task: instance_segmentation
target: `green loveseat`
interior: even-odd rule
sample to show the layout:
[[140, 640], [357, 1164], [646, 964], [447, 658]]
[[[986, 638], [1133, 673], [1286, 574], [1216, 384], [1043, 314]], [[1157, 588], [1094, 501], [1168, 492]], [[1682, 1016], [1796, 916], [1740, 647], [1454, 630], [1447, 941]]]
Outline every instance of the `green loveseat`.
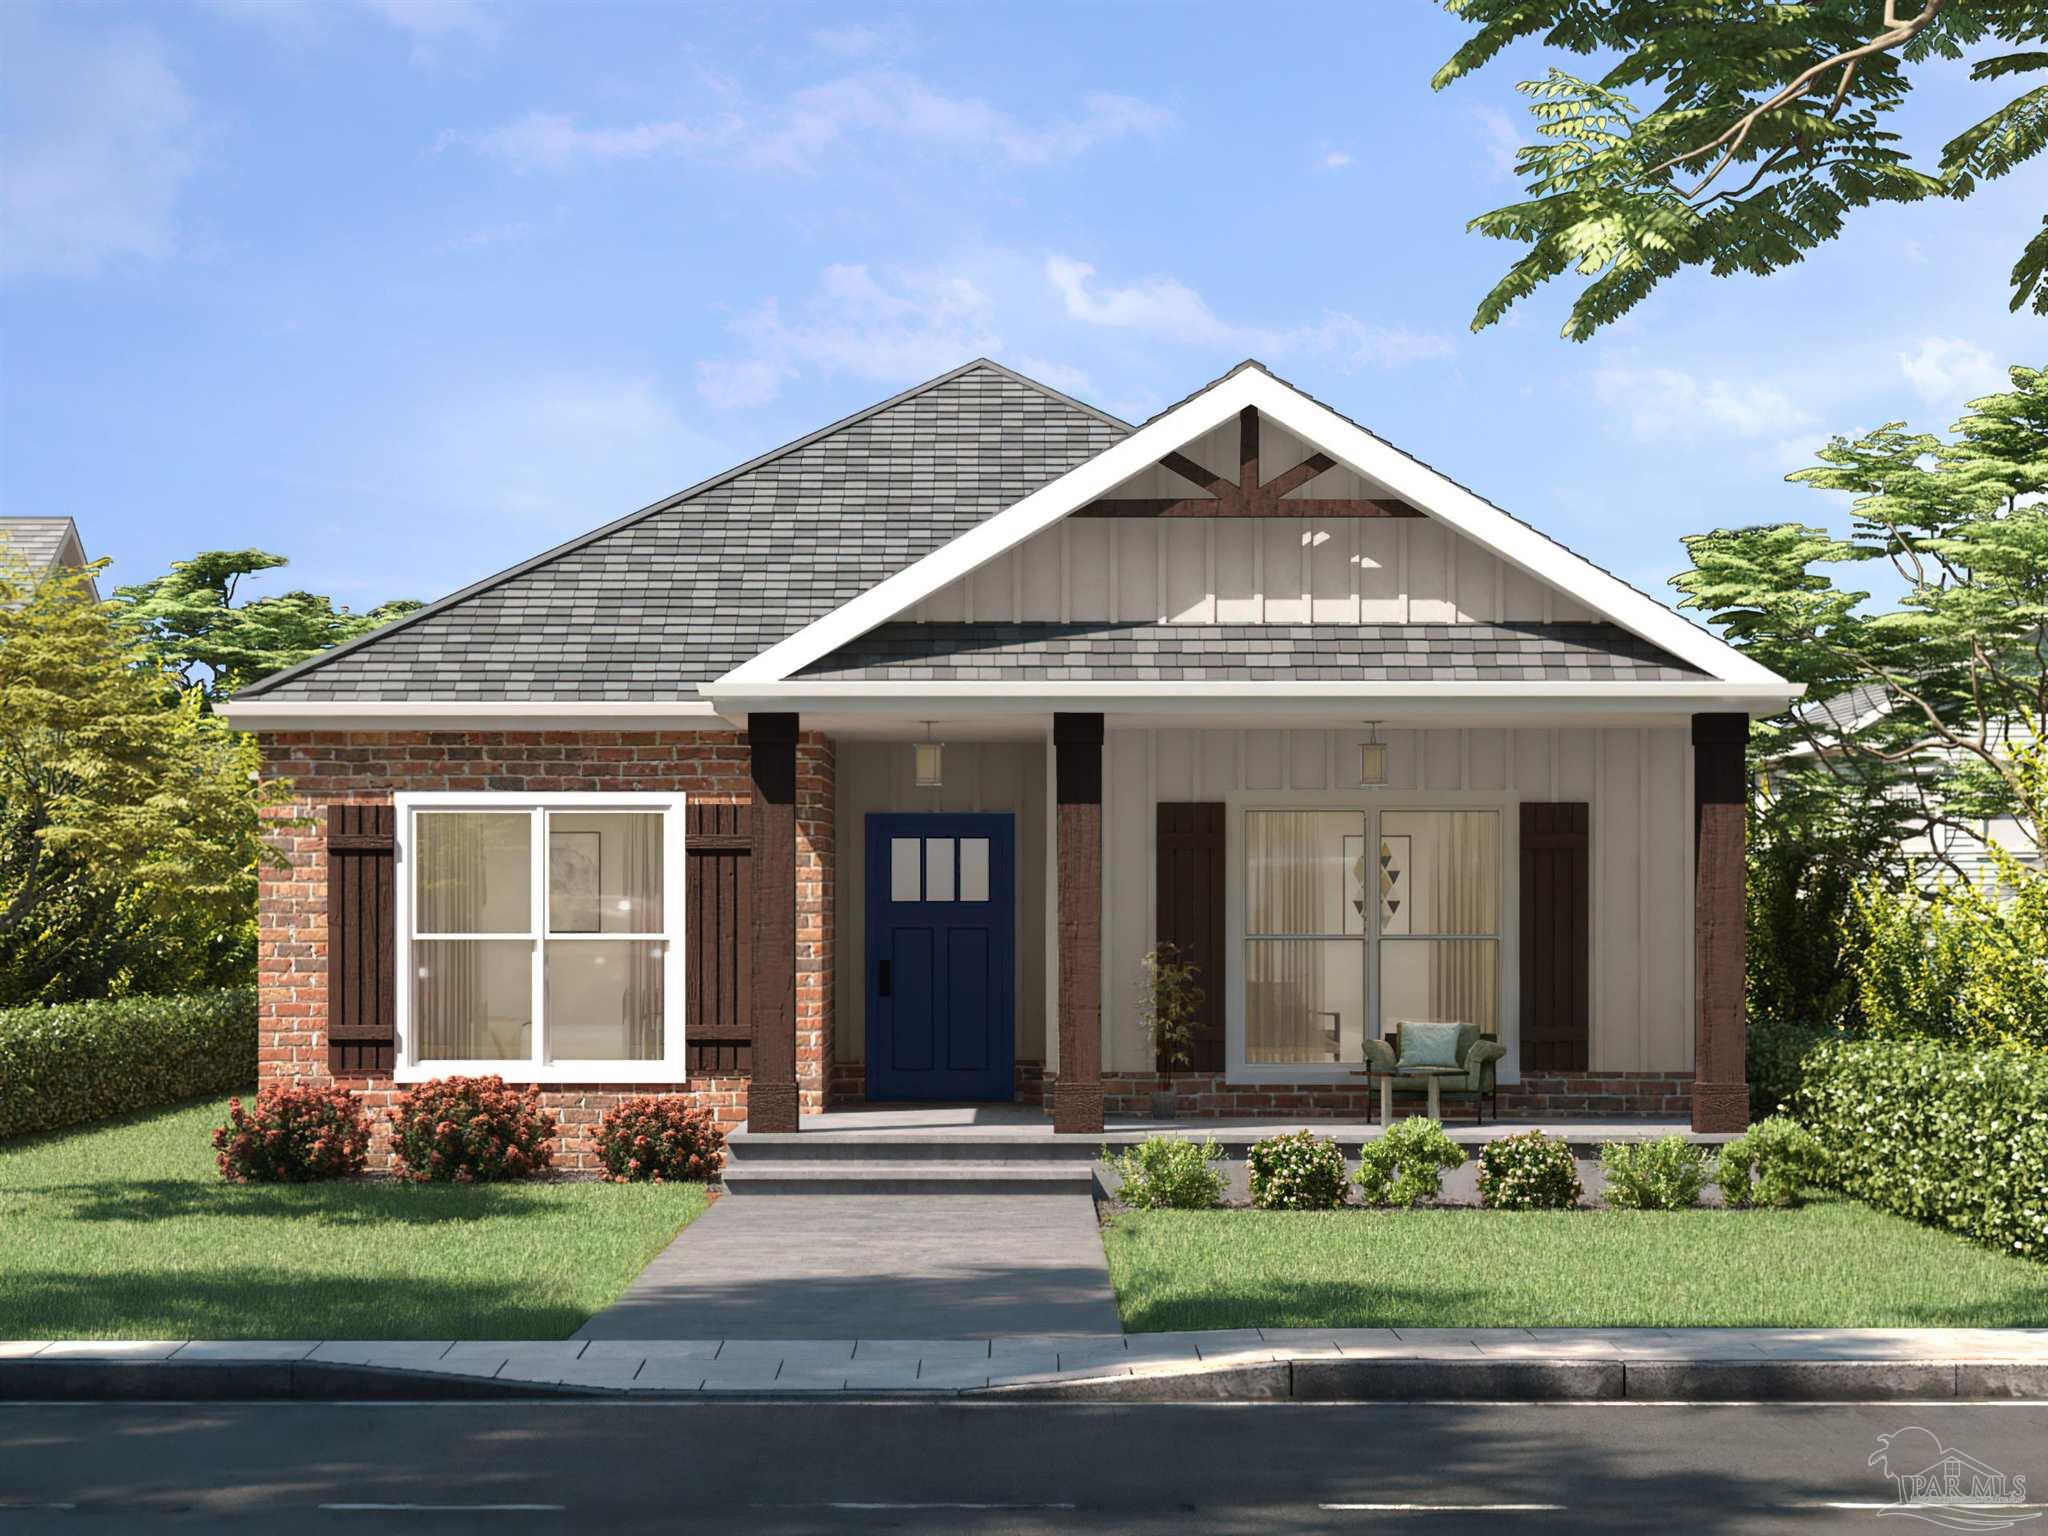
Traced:
[[[1496, 1033], [1482, 1032], [1476, 1024], [1459, 1024], [1454, 1053], [1464, 1070], [1460, 1075], [1445, 1074], [1438, 1077], [1439, 1091], [1444, 1094], [1468, 1094], [1473, 1095], [1476, 1124], [1483, 1120], [1486, 1102], [1492, 1101], [1494, 1119], [1498, 1119], [1495, 1063], [1507, 1054]], [[1393, 1072], [1400, 1063], [1400, 1029], [1397, 1023], [1384, 1038], [1365, 1040], [1363, 1047], [1364, 1061], [1376, 1071]], [[1426, 1095], [1427, 1079], [1421, 1075], [1409, 1077], [1395, 1076], [1392, 1086], [1395, 1095]]]

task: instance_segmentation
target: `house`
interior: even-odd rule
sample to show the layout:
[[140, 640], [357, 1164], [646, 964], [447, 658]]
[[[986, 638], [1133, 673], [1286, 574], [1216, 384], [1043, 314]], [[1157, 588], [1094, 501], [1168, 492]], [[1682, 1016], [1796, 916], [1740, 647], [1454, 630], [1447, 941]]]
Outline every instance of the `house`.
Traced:
[[[0, 516], [0, 565], [19, 561], [32, 581], [57, 568], [82, 569], [89, 564], [74, 520], [67, 516]], [[96, 583], [89, 578], [86, 585], [96, 601], [98, 596]]]
[[544, 1085], [570, 1145], [618, 1094], [680, 1090], [761, 1131], [795, 1131], [806, 1113], [860, 1100], [1045, 1100], [1058, 1131], [1100, 1131], [1105, 1111], [1140, 1105], [1164, 1080], [1137, 1014], [1141, 957], [1171, 940], [1201, 966], [1209, 1000], [1189, 1065], [1169, 1076], [1194, 1115], [1361, 1113], [1363, 1040], [1401, 1020], [1455, 1018], [1499, 1033], [1505, 1103], [1523, 1112], [1689, 1113], [1701, 1130], [1744, 1125], [1743, 749], [1750, 716], [1780, 711], [1798, 691], [1696, 626], [1249, 361], [1136, 428], [988, 361], [972, 362], [240, 691], [226, 712], [260, 737], [266, 773], [296, 786], [260, 894], [264, 1076], [338, 1077], [373, 1096], [440, 1073], [487, 1070]]

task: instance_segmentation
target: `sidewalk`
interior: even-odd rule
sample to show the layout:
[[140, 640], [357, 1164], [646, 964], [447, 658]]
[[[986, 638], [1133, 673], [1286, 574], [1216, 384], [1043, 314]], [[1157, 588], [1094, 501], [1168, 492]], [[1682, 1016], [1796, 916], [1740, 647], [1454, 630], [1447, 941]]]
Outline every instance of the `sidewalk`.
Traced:
[[681, 1394], [974, 1393], [1102, 1400], [1773, 1399], [1777, 1400], [2048, 1399], [2048, 1328], [2019, 1330], [1307, 1329], [1137, 1335], [1095, 1334], [956, 1340], [179, 1341], [0, 1341], [0, 1399], [448, 1397], [563, 1395], [652, 1398]]

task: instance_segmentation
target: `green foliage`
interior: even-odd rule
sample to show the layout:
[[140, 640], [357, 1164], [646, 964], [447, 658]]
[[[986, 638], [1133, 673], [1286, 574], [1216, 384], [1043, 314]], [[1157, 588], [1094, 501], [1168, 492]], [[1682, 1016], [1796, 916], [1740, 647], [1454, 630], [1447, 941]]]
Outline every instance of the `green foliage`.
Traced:
[[1944, 881], [1927, 897], [1896, 893], [1875, 882], [1855, 896], [1855, 938], [1848, 952], [1866, 1029], [1883, 1036], [1928, 1035], [1961, 1044], [2012, 1045], [2048, 1051], [2048, 875], [2023, 868], [2002, 850], [1992, 849], [1996, 879], [1984, 884]]
[[1444, 1171], [1461, 1167], [1467, 1159], [1464, 1150], [1450, 1138], [1440, 1123], [1425, 1116], [1411, 1116], [1391, 1124], [1383, 1136], [1367, 1141], [1362, 1148], [1356, 1180], [1365, 1204], [1415, 1206], [1438, 1198]]
[[354, 1093], [328, 1083], [264, 1085], [251, 1109], [238, 1098], [229, 1100], [227, 1123], [214, 1129], [211, 1140], [222, 1179], [232, 1183], [302, 1183], [359, 1176], [365, 1169], [372, 1136], [370, 1120]]
[[253, 988], [189, 996], [136, 998], [0, 1010], [0, 1140], [76, 1125], [243, 1087], [256, 1077], [257, 1012]]
[[1575, 1158], [1568, 1144], [1532, 1130], [1489, 1141], [1481, 1151], [1478, 1181], [1482, 1203], [1489, 1208], [1503, 1210], [1567, 1209], [1576, 1205], [1583, 1193]]
[[697, 1105], [681, 1094], [639, 1096], [619, 1102], [605, 1112], [593, 1139], [604, 1172], [605, 1181], [616, 1183], [681, 1181], [707, 1183], [716, 1179], [725, 1162], [725, 1135], [708, 1108]]
[[1798, 1108], [1824, 1154], [1824, 1182], [1883, 1209], [1962, 1233], [1989, 1247], [2040, 1261], [2048, 1259], [2048, 1054], [2008, 1049], [1982, 1049], [1929, 1039], [1896, 1038], [1829, 1042], [1811, 1057]]
[[1254, 1205], [1266, 1209], [1304, 1210], [1338, 1208], [1346, 1203], [1348, 1179], [1343, 1155], [1335, 1141], [1302, 1130], [1268, 1137], [1251, 1146], [1248, 1156], [1250, 1195]]
[[1139, 1015], [1162, 1066], [1183, 1067], [1190, 1065], [1192, 1036], [1206, 995], [1200, 983], [1200, 969], [1188, 961], [1179, 947], [1168, 942], [1147, 953], [1140, 962], [1144, 974], [1140, 985]]
[[244, 577], [287, 565], [285, 557], [250, 548], [238, 551], [207, 551], [173, 565], [168, 575], [116, 589], [122, 621], [143, 637], [162, 665], [214, 703], [237, 689], [328, 648], [360, 636], [422, 606], [414, 601], [390, 601], [360, 615], [335, 605], [329, 597], [296, 590], [235, 605], [237, 590]]
[[1212, 1139], [1199, 1141], [1167, 1135], [1154, 1135], [1109, 1160], [1120, 1181], [1117, 1198], [1124, 1204], [1137, 1209], [1207, 1209], [1221, 1204], [1224, 1190], [1223, 1174], [1214, 1166], [1224, 1156], [1221, 1146]]
[[447, 1077], [424, 1082], [401, 1094], [391, 1113], [392, 1151], [402, 1177], [418, 1182], [492, 1182], [528, 1178], [544, 1172], [551, 1166], [558, 1121], [542, 1107], [540, 1087], [513, 1088], [499, 1075]]
[[[1585, 280], [1562, 333], [1582, 341], [1633, 308], [1661, 281], [1688, 267], [1762, 275], [1786, 267], [1839, 233], [1850, 212], [1875, 204], [1967, 197], [1979, 182], [2008, 175], [2048, 144], [2048, 86], [2021, 92], [1947, 142], [1936, 170], [1917, 169], [1891, 126], [1919, 77], [1974, 48], [1993, 46], [1973, 61], [1972, 78], [1982, 83], [2048, 69], [2048, 53], [1994, 48], [2048, 36], [2048, 5], [2039, 0], [1979, 0], [1906, 12], [1905, 25], [1872, 35], [1881, 15], [1873, 4], [1724, 0], [1711, 5], [1674, 5], [1668, 0], [1442, 0], [1445, 8], [1477, 29], [1433, 78], [1439, 89], [1478, 70], [1515, 43], [1535, 38], [1568, 55], [1601, 57], [1605, 71], [1590, 80], [1556, 68], [1517, 87], [1529, 101], [1539, 141], [1516, 155], [1529, 196], [1471, 220], [1469, 229], [1530, 247], [1477, 308], [1473, 329], [1497, 322], [1515, 302], [1568, 271]], [[2029, 245], [2014, 270], [2012, 305], [2048, 313], [2048, 231]]]
[[1823, 1154], [1817, 1140], [1796, 1121], [1784, 1116], [1773, 1116], [1753, 1124], [1744, 1134], [1722, 1145], [1717, 1161], [1715, 1178], [1729, 1207], [1786, 1207], [1797, 1203], [1803, 1186], [1819, 1179]]
[[1746, 1072], [1750, 1096], [1750, 1120], [1759, 1121], [1786, 1109], [1794, 1102], [1804, 1074], [1806, 1059], [1817, 1044], [1841, 1036], [1840, 1028], [1809, 1027], [1766, 1016], [1750, 1018], [1746, 1032]]
[[1704, 1150], [1676, 1133], [1650, 1142], [1613, 1142], [1601, 1147], [1601, 1166], [1606, 1179], [1605, 1199], [1616, 1209], [1669, 1211], [1684, 1210], [1694, 1205], [1708, 1180]]

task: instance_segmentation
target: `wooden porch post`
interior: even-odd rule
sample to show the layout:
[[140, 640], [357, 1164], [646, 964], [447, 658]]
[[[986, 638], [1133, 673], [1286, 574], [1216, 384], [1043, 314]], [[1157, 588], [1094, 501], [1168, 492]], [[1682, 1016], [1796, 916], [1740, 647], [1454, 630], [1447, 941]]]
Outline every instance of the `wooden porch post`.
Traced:
[[1093, 1134], [1103, 1131], [1100, 993], [1102, 877], [1102, 753], [1105, 725], [1101, 713], [1055, 713], [1053, 727], [1055, 753], [1058, 968], [1058, 1071], [1054, 1091], [1054, 1131]]
[[1750, 718], [1740, 713], [1694, 714], [1691, 727], [1695, 758], [1695, 901], [1696, 1023], [1695, 1077], [1692, 1094], [1692, 1129], [1697, 1132], [1740, 1132], [1748, 1123], [1745, 1006], [1745, 856], [1747, 780], [1745, 753]]
[[798, 1128], [798, 1089], [796, 1071], [796, 751], [799, 717], [793, 713], [754, 713], [747, 720], [752, 792], [750, 873], [752, 1074], [748, 1100], [748, 1129], [758, 1132], [795, 1132]]

